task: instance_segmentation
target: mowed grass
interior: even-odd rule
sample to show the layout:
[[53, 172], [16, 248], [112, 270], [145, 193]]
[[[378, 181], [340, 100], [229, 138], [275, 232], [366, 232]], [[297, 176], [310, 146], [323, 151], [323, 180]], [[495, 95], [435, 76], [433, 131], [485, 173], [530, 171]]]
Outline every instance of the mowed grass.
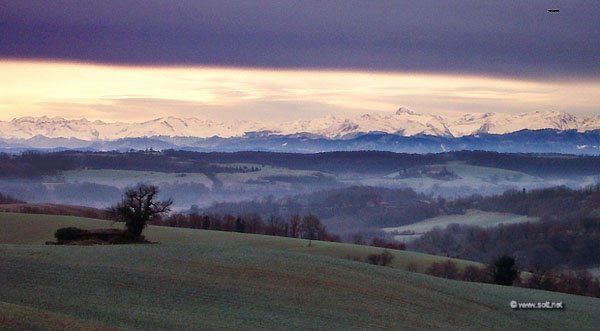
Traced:
[[[524, 289], [446, 280], [393, 268], [379, 267], [342, 258], [345, 254], [372, 251], [367, 247], [316, 242], [309, 248], [304, 240], [243, 234], [184, 229], [149, 227], [147, 236], [160, 244], [108, 246], [47, 246], [38, 244], [50, 238], [57, 227], [76, 225], [82, 227], [107, 226], [110, 222], [60, 216], [0, 214], [0, 285], [0, 329], [87, 329], [113, 327], [131, 329], [348, 329], [401, 329], [405, 328], [482, 329], [532, 328], [539, 329], [597, 329], [600, 325], [600, 303], [598, 299]], [[533, 301], [564, 301], [567, 308], [562, 311], [515, 311], [509, 308], [510, 300]], [[396, 260], [422, 257], [426, 255], [397, 251]], [[36, 226], [38, 230], [16, 232], [18, 228]]]
[[508, 213], [491, 212], [487, 212], [479, 210], [468, 210], [465, 214], [457, 215], [444, 215], [428, 219], [412, 224], [396, 227], [385, 228], [381, 230], [389, 233], [396, 234], [395, 239], [402, 241], [409, 241], [417, 238], [436, 227], [443, 229], [452, 224], [479, 226], [482, 227], [493, 227], [502, 224], [512, 224], [538, 221], [538, 218]]

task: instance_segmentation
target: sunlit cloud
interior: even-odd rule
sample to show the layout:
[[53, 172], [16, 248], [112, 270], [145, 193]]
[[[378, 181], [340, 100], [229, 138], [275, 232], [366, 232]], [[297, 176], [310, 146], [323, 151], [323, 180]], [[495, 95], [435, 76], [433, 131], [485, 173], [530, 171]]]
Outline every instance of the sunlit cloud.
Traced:
[[393, 112], [401, 105], [423, 113], [444, 114], [451, 112], [485, 112], [492, 111], [516, 113], [537, 110], [561, 110], [578, 114], [593, 115], [599, 112], [600, 81], [531, 81], [470, 76], [399, 73], [379, 73], [340, 71], [245, 69], [210, 67], [142, 67], [108, 66], [58, 62], [2, 61], [0, 65], [0, 119], [5, 120], [25, 116], [60, 116], [68, 118], [84, 118], [111, 121], [138, 121], [168, 116], [209, 118], [218, 120], [247, 119], [269, 122], [302, 119], [333, 115], [353, 115], [371, 112]]

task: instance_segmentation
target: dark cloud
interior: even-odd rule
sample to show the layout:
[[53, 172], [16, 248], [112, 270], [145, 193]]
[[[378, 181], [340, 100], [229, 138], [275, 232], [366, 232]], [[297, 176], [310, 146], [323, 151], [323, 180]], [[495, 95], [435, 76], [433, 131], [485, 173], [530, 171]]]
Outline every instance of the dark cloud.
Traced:
[[[525, 1], [430, 1], [426, 0], [404, 1], [235, 1], [215, 0], [189, 1], [127, 0], [79, 1], [38, 1], [4, 0], [0, 5], [0, 57], [58, 59], [119, 64], [162, 65], [185, 65], [190, 64], [285, 68], [319, 68], [464, 73], [506, 76], [559, 78], [598, 78], [600, 71], [600, 1], [543, 1], [539, 0]], [[547, 13], [546, 8], [561, 8], [558, 14]]]

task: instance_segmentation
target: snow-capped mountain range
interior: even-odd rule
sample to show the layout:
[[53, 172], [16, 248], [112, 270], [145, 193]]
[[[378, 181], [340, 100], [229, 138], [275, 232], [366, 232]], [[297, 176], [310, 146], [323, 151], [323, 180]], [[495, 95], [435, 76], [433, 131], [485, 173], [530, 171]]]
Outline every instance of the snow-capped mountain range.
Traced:
[[0, 139], [28, 139], [40, 136], [51, 138], [74, 138], [89, 141], [115, 140], [125, 138], [162, 136], [175, 137], [211, 137], [216, 136], [225, 138], [242, 136], [250, 132], [266, 132], [285, 135], [306, 133], [328, 138], [344, 138], [359, 133], [380, 132], [404, 136], [425, 135], [448, 137], [459, 137], [484, 133], [501, 134], [514, 132], [525, 129], [535, 130], [540, 129], [576, 130], [581, 132], [600, 129], [600, 116], [590, 117], [578, 117], [565, 112], [553, 111], [540, 111], [518, 114], [492, 113], [471, 113], [452, 116], [441, 116], [417, 113], [405, 108], [401, 108], [393, 114], [388, 115], [374, 114], [366, 114], [361, 116], [346, 118], [331, 116], [322, 118], [284, 123], [276, 125], [250, 121], [218, 121], [189, 118], [166, 117], [144, 122], [134, 123], [91, 121], [85, 119], [71, 120], [58, 117], [26, 117], [0, 122]]

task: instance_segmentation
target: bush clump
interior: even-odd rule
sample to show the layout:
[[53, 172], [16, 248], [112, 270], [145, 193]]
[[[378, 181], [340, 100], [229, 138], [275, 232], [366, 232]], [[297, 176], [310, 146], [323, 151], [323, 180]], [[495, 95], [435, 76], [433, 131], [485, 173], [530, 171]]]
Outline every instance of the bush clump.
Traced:
[[366, 261], [367, 262], [371, 264], [382, 266], [386, 266], [390, 265], [394, 257], [391, 253], [386, 250], [379, 254], [371, 254], [367, 256]]
[[59, 242], [62, 241], [71, 241], [80, 239], [85, 236], [88, 232], [89, 231], [81, 229], [74, 227], [68, 227], [64, 228], [57, 229], [54, 236]]

